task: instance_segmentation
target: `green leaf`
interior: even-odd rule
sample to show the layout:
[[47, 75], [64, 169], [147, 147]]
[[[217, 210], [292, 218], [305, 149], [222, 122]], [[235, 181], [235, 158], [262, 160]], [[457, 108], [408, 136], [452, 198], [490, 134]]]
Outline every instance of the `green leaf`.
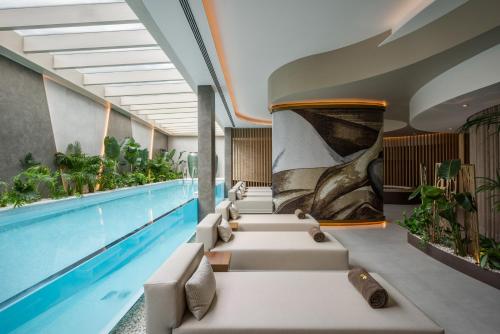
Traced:
[[439, 167], [438, 172], [438, 177], [447, 180], [449, 180], [457, 176], [460, 169], [461, 164], [460, 160], [456, 159], [452, 159], [454, 160], [447, 160], [443, 161]]
[[415, 198], [420, 195], [422, 187], [422, 185], [421, 185], [419, 186], [418, 186], [408, 198], [410, 200], [414, 199]]
[[459, 193], [455, 194], [455, 199], [458, 204], [467, 211], [469, 212], [473, 212], [477, 210], [474, 199], [473, 200], [472, 194], [468, 192], [463, 192], [465, 193]]
[[120, 146], [116, 138], [114, 137], [106, 136], [104, 140], [105, 150], [105, 157], [112, 160], [117, 161], [120, 155]]
[[480, 266], [483, 268], [485, 268], [488, 262], [488, 254], [484, 254], [486, 255], [481, 256], [480, 261]]
[[429, 198], [435, 200], [441, 198], [444, 193], [442, 189], [432, 186], [431, 186], [425, 185], [427, 186], [423, 186], [421, 190], [422, 197], [427, 198]]

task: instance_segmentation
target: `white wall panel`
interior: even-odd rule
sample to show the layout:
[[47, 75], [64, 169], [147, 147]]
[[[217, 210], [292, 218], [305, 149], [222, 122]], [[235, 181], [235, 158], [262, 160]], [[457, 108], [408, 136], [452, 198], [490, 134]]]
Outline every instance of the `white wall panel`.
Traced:
[[133, 120], [132, 121], [132, 135], [135, 140], [141, 145], [141, 148], [147, 148], [151, 153], [151, 141], [152, 131], [151, 127], [149, 127]]
[[100, 155], [105, 127], [106, 110], [104, 106], [57, 83], [49, 79], [44, 78], [44, 83], [55, 141], [57, 151], [65, 152], [68, 144], [79, 141], [84, 152], [91, 155]]

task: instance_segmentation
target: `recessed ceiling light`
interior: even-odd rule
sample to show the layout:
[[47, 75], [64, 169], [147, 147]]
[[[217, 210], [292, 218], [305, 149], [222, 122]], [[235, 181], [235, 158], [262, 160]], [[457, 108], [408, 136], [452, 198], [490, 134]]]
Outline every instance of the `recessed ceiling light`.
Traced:
[[469, 104], [465, 103], [461, 105], [464, 109], [465, 108], [469, 107]]
[[449, 126], [448, 130], [452, 130], [454, 128], [450, 127]]

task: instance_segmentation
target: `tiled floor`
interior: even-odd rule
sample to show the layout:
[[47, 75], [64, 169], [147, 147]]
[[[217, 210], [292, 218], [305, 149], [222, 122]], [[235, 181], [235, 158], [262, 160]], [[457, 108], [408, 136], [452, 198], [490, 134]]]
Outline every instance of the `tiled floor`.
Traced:
[[[500, 291], [464, 275], [434, 260], [406, 243], [406, 231], [395, 224], [387, 224], [386, 229], [327, 229], [350, 250], [350, 262], [355, 265], [362, 265], [370, 271], [377, 272], [396, 287], [441, 326], [445, 329], [447, 334], [500, 334]], [[145, 333], [145, 326], [143, 300], [141, 299], [115, 329], [112, 333]], [[411, 207], [391, 205], [385, 205], [385, 213], [389, 222], [400, 218], [403, 211], [410, 211]]]

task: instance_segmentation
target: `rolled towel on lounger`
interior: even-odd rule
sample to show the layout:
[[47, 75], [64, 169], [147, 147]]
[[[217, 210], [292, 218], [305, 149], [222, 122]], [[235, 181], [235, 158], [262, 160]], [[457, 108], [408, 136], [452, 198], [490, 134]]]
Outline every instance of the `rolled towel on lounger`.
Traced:
[[309, 233], [314, 240], [314, 241], [319, 242], [323, 242], [325, 239], [325, 234], [317, 227], [312, 227], [309, 231]]
[[305, 219], [306, 217], [305, 213], [300, 209], [296, 209], [294, 213], [299, 219]]
[[367, 271], [363, 268], [359, 267], [355, 267], [348, 272], [348, 278], [352, 285], [360, 292], [363, 297], [369, 304], [373, 308], [381, 308], [385, 307], [388, 301], [388, 296], [387, 292]]

